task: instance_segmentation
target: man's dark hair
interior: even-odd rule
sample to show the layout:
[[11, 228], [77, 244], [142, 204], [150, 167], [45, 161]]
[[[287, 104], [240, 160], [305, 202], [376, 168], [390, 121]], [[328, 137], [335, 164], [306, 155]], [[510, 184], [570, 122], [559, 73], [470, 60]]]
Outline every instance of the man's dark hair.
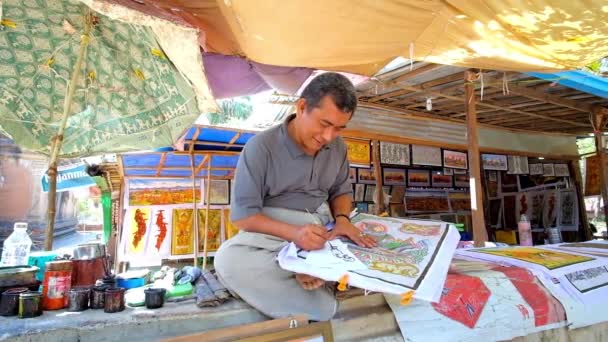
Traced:
[[305, 99], [308, 108], [314, 108], [318, 106], [323, 97], [330, 96], [337, 108], [344, 112], [354, 114], [357, 104], [357, 98], [355, 88], [348, 78], [338, 73], [328, 72], [315, 77], [306, 87], [300, 97]]

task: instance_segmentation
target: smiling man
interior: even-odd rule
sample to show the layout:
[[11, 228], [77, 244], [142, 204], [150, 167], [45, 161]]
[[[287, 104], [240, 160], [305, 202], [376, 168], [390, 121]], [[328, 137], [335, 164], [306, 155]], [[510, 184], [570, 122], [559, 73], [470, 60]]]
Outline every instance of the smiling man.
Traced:
[[[289, 242], [293, 242], [302, 249], [309, 250], [321, 249], [327, 241], [339, 236], [348, 237], [362, 247], [374, 246], [375, 242], [351, 224], [349, 217], [352, 207], [352, 189], [348, 175], [347, 147], [340, 137], [341, 132], [353, 116], [357, 103], [355, 88], [346, 77], [336, 73], [325, 73], [314, 78], [304, 90], [296, 105], [296, 114], [290, 116], [281, 124], [257, 135], [248, 142], [241, 153], [235, 176], [231, 209], [231, 220], [242, 231], [221, 246], [215, 257], [215, 268], [224, 285], [262, 313], [274, 318], [307, 313], [312, 320], [329, 320], [338, 309], [336, 299], [324, 286], [324, 281], [304, 274], [295, 274], [281, 269], [276, 260], [277, 253]], [[327, 232], [325, 225], [334, 220], [335, 224], [333, 231]]]

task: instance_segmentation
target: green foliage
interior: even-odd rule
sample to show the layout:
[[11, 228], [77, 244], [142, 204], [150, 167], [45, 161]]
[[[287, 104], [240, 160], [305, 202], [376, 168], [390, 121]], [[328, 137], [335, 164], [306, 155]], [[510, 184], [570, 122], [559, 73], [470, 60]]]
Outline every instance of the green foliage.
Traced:
[[595, 138], [593, 137], [584, 137], [586, 138], [581, 138], [577, 139], [577, 141], [578, 151], [579, 155], [587, 154], [596, 152], [595, 151]]
[[238, 98], [234, 98], [223, 100], [218, 100], [218, 104], [220, 108], [220, 113], [212, 113], [208, 114], [210, 124], [215, 125], [228, 123], [232, 120], [244, 121], [249, 118], [249, 117], [253, 111], [253, 106], [250, 97], [242, 97]]

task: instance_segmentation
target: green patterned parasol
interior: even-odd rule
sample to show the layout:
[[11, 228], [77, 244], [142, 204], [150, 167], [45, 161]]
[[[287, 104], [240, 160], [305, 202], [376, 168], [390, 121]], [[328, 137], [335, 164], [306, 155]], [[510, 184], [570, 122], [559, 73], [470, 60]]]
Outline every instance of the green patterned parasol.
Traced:
[[[73, 157], [102, 153], [148, 149], [172, 145], [201, 112], [214, 112], [216, 108], [205, 78], [195, 30], [117, 6], [93, 0], [0, 0], [0, 131], [7, 134], [21, 146], [50, 156], [49, 176], [54, 179], [58, 156]], [[49, 219], [54, 218], [53, 200], [49, 205]], [[49, 195], [54, 196], [53, 183]]]

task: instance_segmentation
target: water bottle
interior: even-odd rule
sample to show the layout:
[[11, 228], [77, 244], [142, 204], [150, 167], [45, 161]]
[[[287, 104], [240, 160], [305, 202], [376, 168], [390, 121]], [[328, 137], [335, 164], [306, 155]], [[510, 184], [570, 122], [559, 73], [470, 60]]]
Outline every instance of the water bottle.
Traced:
[[0, 266], [9, 266], [28, 265], [28, 261], [32, 243], [32, 241], [27, 233], [27, 223], [18, 222], [14, 224], [14, 231], [4, 242], [1, 260], [0, 261]]
[[518, 223], [518, 230], [519, 234], [520, 246], [533, 246], [531, 230], [531, 225], [525, 214], [522, 214]]

